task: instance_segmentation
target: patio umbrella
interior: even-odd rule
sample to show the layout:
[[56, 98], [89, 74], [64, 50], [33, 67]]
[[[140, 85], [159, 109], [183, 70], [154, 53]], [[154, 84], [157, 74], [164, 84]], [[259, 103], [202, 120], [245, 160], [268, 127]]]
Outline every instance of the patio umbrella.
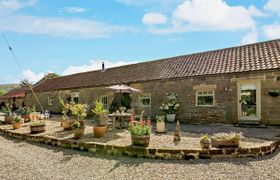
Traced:
[[125, 93], [136, 93], [141, 92], [140, 90], [127, 86], [123, 84], [118, 84], [120, 85], [115, 85], [107, 87], [107, 88], [112, 90], [116, 93], [120, 93], [121, 95], [120, 106], [121, 104], [122, 98], [122, 94]]
[[141, 92], [140, 90], [127, 86], [123, 84], [119, 84], [121, 85], [115, 85], [107, 87], [108, 89], [112, 89], [115, 93], [128, 93]]

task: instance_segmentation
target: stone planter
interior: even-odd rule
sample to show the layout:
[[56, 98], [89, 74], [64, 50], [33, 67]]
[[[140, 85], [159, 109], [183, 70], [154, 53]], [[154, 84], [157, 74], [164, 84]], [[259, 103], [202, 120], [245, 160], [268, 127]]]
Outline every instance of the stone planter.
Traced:
[[84, 136], [85, 128], [76, 128], [78, 129], [73, 129], [74, 137], [74, 139], [79, 139], [83, 137]]
[[175, 122], [175, 118], [177, 116], [174, 114], [166, 114], [167, 120], [169, 122]]
[[133, 146], [137, 146], [148, 147], [149, 145], [150, 139], [150, 135], [144, 136], [135, 136], [131, 135], [132, 144]]
[[62, 120], [61, 122], [61, 126], [62, 126], [64, 130], [70, 130], [73, 128], [71, 127], [72, 123], [70, 121], [66, 120]]
[[20, 129], [22, 126], [22, 122], [13, 122], [13, 128], [16, 129]]
[[5, 125], [6, 124], [12, 124], [13, 119], [14, 120], [13, 116], [7, 116], [7, 114], [4, 118]]
[[107, 130], [107, 126], [105, 125], [95, 125], [97, 126], [93, 126], [94, 137], [100, 138], [105, 136]]
[[30, 125], [30, 133], [32, 134], [41, 133], [45, 131], [46, 129], [45, 130], [46, 125], [45, 124], [42, 124], [38, 125]]
[[225, 140], [217, 140], [213, 138], [211, 138], [211, 143], [212, 147], [220, 148], [223, 147], [239, 147], [240, 141], [239, 139]]
[[166, 132], [165, 123], [164, 121], [157, 121], [156, 124], [156, 132], [159, 133], [165, 133]]
[[21, 116], [24, 120], [24, 122], [30, 122], [31, 120], [31, 115], [29, 114], [25, 114], [27, 115], [21, 115]]

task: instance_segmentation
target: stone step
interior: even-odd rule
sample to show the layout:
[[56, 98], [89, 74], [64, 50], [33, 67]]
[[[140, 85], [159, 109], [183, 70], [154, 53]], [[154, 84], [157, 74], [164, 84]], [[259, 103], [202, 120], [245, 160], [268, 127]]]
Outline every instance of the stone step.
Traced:
[[243, 121], [239, 121], [238, 124], [239, 127], [252, 127], [263, 128], [267, 127], [263, 124], [260, 124], [260, 121], [254, 120], [241, 120]]

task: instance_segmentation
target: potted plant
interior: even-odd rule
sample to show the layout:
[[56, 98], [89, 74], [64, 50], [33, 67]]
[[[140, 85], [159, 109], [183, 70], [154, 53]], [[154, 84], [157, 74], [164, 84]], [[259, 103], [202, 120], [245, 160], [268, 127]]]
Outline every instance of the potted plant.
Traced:
[[83, 137], [84, 135], [85, 128], [83, 127], [81, 127], [80, 122], [81, 121], [75, 120], [71, 125], [71, 127], [73, 131], [74, 135], [74, 139], [79, 139]]
[[16, 117], [13, 122], [13, 128], [16, 129], [20, 129], [22, 127], [23, 119], [20, 117]]
[[211, 137], [211, 141], [212, 147], [218, 147], [216, 148], [225, 147], [238, 147], [240, 142], [240, 140], [242, 137], [241, 133], [232, 132], [230, 133], [218, 133], [213, 135], [215, 136]]
[[206, 134], [200, 138], [200, 145], [202, 149], [209, 149], [211, 144], [210, 138], [209, 138], [208, 134]]
[[156, 132], [161, 133], [165, 133], [166, 132], [165, 125], [164, 116], [156, 116]]
[[84, 119], [87, 115], [87, 105], [85, 104], [75, 104], [71, 103], [70, 105], [69, 103], [69, 108], [72, 114], [72, 115], [76, 116], [77, 119], [75, 120], [79, 121], [81, 129], [82, 128], [84, 128]]
[[3, 113], [5, 114], [4, 121], [6, 124], [12, 124], [12, 122], [14, 119], [13, 114], [8, 104], [7, 105], [7, 106], [2, 108]]
[[168, 122], [175, 122], [176, 114], [177, 111], [180, 106], [178, 102], [177, 101], [177, 94], [176, 94], [172, 92], [166, 94], [167, 100], [167, 102], [162, 104], [160, 107], [160, 111], [161, 109], [164, 113], [165, 111], [166, 117]]
[[275, 97], [276, 97], [280, 95], [280, 89], [276, 89], [272, 90], [269, 90], [268, 93], [270, 96]]
[[59, 97], [59, 101], [62, 106], [62, 110], [61, 111], [62, 115], [61, 126], [62, 126], [64, 130], [69, 130], [73, 129], [71, 127], [71, 123], [68, 117], [67, 113], [68, 113], [70, 109], [70, 105], [69, 104], [65, 104], [62, 98]]
[[30, 125], [30, 133], [33, 134], [40, 133], [45, 131], [45, 126], [46, 126], [44, 121], [39, 120], [37, 121], [32, 121]]
[[132, 145], [136, 146], [140, 146], [147, 147], [149, 146], [151, 130], [151, 123], [147, 121], [148, 122], [140, 121], [138, 122], [134, 122], [130, 125], [129, 130], [129, 131], [131, 135]]
[[92, 109], [92, 111], [97, 117], [98, 115], [98, 124], [94, 125], [93, 128], [94, 136], [98, 138], [103, 137], [104, 137], [107, 129], [107, 121], [108, 117], [107, 114], [107, 110], [104, 109], [103, 104], [99, 101], [97, 101], [96, 100], [94, 109]]
[[30, 108], [28, 107], [24, 107], [22, 108], [21, 108], [20, 112], [21, 116], [24, 120], [24, 122], [28, 122], [31, 121], [31, 115], [30, 114], [34, 111]]

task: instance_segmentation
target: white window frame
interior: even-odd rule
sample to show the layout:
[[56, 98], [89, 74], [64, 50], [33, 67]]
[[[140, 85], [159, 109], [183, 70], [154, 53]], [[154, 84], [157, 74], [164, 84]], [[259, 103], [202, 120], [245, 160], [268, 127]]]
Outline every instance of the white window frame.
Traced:
[[79, 92], [71, 92], [71, 102], [76, 103], [74, 100], [74, 98], [78, 98], [78, 103], [80, 103], [80, 96]]
[[[150, 93], [147, 93], [139, 95], [139, 105], [142, 107], [151, 107], [152, 101], [151, 94]], [[144, 99], [148, 99], [146, 98], [150, 99], [150, 103], [151, 104], [147, 105], [142, 104], [142, 100]]]
[[[196, 98], [195, 103], [196, 101], [196, 106], [201, 107], [211, 107], [215, 106], [215, 90], [213, 89], [197, 89], [196, 92]], [[198, 97], [205, 97], [207, 96], [213, 96], [213, 104], [211, 105], [199, 105], [198, 102]], [[211, 90], [212, 94], [208, 94], [208, 93], [207, 94], [203, 94], [203, 92], [208, 92], [210, 92]], [[202, 92], [202, 94], [199, 94], [199, 92]]]
[[53, 105], [54, 97], [48, 97], [47, 101], [48, 99], [48, 106], [53, 106], [54, 104]]
[[[104, 109], [108, 110], [109, 109], [108, 96], [104, 95], [100, 97], [100, 101], [102, 104], [104, 108]], [[105, 98], [106, 98], [107, 104], [105, 104], [103, 100]]]

